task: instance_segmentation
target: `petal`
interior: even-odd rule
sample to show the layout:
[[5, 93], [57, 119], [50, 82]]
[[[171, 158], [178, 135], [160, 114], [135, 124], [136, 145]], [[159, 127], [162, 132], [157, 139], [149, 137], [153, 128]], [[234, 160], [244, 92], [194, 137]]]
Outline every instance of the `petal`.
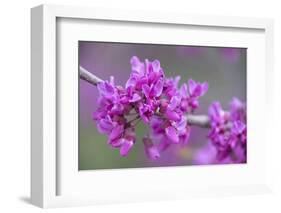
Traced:
[[191, 79], [189, 81], [189, 90], [190, 96], [197, 97], [203, 96], [207, 91], [208, 89], [208, 83], [206, 82], [202, 83], [202, 84], [198, 82], [196, 82]]
[[180, 88], [180, 93], [182, 97], [186, 98], [188, 94], [188, 88], [186, 83], [182, 84], [182, 86]]
[[169, 104], [168, 105], [169, 110], [173, 110], [179, 105], [181, 100], [180, 99], [178, 96], [173, 96], [171, 99]]
[[180, 76], [176, 76], [173, 80], [172, 78], [173, 84], [173, 85], [176, 89], [178, 86], [178, 84], [181, 78]]
[[149, 159], [154, 160], [159, 158], [160, 156], [160, 154], [158, 148], [156, 146], [152, 146], [146, 149], [146, 154]]
[[128, 105], [130, 101], [130, 100], [128, 96], [123, 96], [120, 100], [120, 104], [126, 105], [125, 106], [125, 108], [127, 104]]
[[179, 133], [184, 132], [186, 131], [187, 123], [186, 117], [185, 116], [181, 116], [181, 118], [177, 123], [176, 121], [175, 127], [178, 131]]
[[115, 85], [114, 81], [115, 83], [114, 79], [114, 76], [110, 76], [110, 80], [109, 81], [110, 85], [114, 86]]
[[155, 84], [153, 88], [153, 92], [156, 97], [158, 97], [162, 94], [164, 82], [162, 79], [159, 79], [156, 84]]
[[174, 127], [170, 126], [166, 128], [165, 131], [166, 135], [171, 142], [175, 143], [179, 143], [179, 137], [177, 131]]
[[208, 112], [211, 119], [213, 121], [216, 123], [222, 123], [224, 118], [224, 112], [222, 108], [220, 103], [216, 101], [214, 102], [213, 102], [209, 108], [209, 111]]
[[143, 85], [148, 84], [148, 80], [147, 77], [142, 77], [138, 79], [137, 80], [135, 88], [137, 90], [141, 90]]
[[139, 106], [139, 111], [141, 115], [149, 111], [150, 110], [149, 105], [145, 104], [142, 104], [142, 102]]
[[125, 155], [126, 157], [133, 146], [134, 143], [132, 142], [134, 141], [123, 139], [123, 143], [120, 149], [120, 155], [124, 157]]
[[118, 114], [122, 114], [124, 109], [124, 106], [122, 104], [118, 103], [114, 104], [111, 110], [111, 112]]
[[190, 137], [190, 131], [191, 133], [190, 128], [191, 127], [186, 126], [186, 129], [184, 133], [180, 134], [179, 138], [180, 136], [180, 141], [181, 145], [185, 146], [185, 144], [186, 146], [188, 142]]
[[189, 104], [191, 108], [195, 109], [199, 107], [199, 101], [196, 99], [192, 99], [194, 100], [190, 100]]
[[205, 82], [201, 84], [199, 83], [198, 83], [193, 93], [194, 98], [195, 97], [199, 97], [202, 96], [207, 92], [208, 88], [208, 83]]
[[196, 87], [197, 87], [197, 83], [192, 79], [189, 79], [188, 84], [189, 94], [192, 95], [193, 94]]
[[120, 137], [121, 137], [122, 133], [123, 133], [124, 129], [123, 125], [118, 125], [114, 127], [111, 132], [109, 136], [109, 138], [111, 141], [116, 139]]
[[189, 106], [188, 100], [184, 99], [183, 99], [180, 104], [180, 108], [183, 112], [187, 112], [188, 110], [188, 104]]
[[147, 98], [151, 97], [150, 96], [150, 87], [146, 84], [144, 85], [142, 85], [142, 91], [146, 97]]
[[134, 87], [136, 85], [137, 81], [137, 79], [135, 77], [131, 76], [126, 83], [126, 86], [125, 86], [127, 90], [129, 87]]
[[238, 98], [234, 97], [233, 97], [231, 101], [230, 106], [232, 111], [235, 111], [244, 107], [244, 105]]
[[146, 73], [148, 76], [152, 71], [153, 73], [153, 67], [151, 62], [147, 59], [145, 59]]
[[138, 101], [141, 100], [141, 96], [139, 94], [135, 93], [134, 95], [133, 93], [133, 96], [130, 100], [129, 102], [133, 103]]
[[113, 140], [111, 140], [107, 143], [110, 144], [113, 148], [117, 148], [121, 147], [121, 146], [123, 143], [123, 138], [119, 139]]
[[144, 114], [140, 114], [140, 116], [142, 120], [145, 124], [148, 124], [149, 122], [149, 118], [146, 114], [142, 113]]
[[246, 125], [242, 122], [238, 120], [239, 121], [234, 121], [233, 123], [232, 132], [236, 135], [240, 135], [245, 131], [246, 127]]
[[201, 95], [199, 96], [203, 96], [208, 90], [209, 86], [207, 82], [205, 82], [201, 84]]
[[145, 149], [145, 152], [148, 158], [152, 160], [154, 160], [160, 157], [160, 154], [158, 149], [152, 142], [151, 138], [147, 137], [144, 137], [143, 140], [144, 145]]
[[150, 129], [153, 135], [158, 136], [162, 135], [164, 131], [163, 130], [163, 126], [162, 128], [164, 121], [163, 123], [163, 119], [162, 119], [157, 116], [152, 116], [150, 120]]
[[107, 115], [107, 112], [102, 109], [99, 109], [93, 113], [93, 119], [95, 120], [99, 120], [103, 118]]
[[152, 65], [154, 72], [159, 72], [160, 68], [161, 69], [159, 60], [154, 60], [152, 63]]
[[154, 83], [158, 81], [160, 77], [159, 73], [155, 72], [151, 72], [150, 74], [149, 72], [148, 81], [150, 84]]
[[137, 56], [133, 56], [131, 59], [131, 62], [130, 60], [131, 64], [132, 72], [136, 73], [139, 77], [143, 76], [144, 74], [144, 63], [141, 62]]
[[165, 115], [169, 120], [176, 121], [180, 121], [181, 117], [177, 112], [167, 109], [165, 113]]
[[138, 66], [139, 63], [141, 63], [138, 57], [136, 56], [132, 56], [131, 60], [130, 61], [132, 67], [137, 66]]
[[139, 112], [140, 116], [145, 123], [148, 123], [149, 121], [149, 116], [151, 116], [151, 110], [149, 106], [150, 105], [142, 104], [139, 106]]
[[115, 90], [114, 85], [112, 85], [107, 81], [103, 82], [102, 82], [97, 85], [98, 90], [101, 95], [107, 98], [112, 98], [114, 96], [115, 92]]
[[98, 129], [100, 133], [106, 133], [106, 134], [110, 133], [113, 128], [113, 124], [112, 121], [107, 120], [109, 119], [101, 119], [100, 121], [99, 119], [98, 125]]

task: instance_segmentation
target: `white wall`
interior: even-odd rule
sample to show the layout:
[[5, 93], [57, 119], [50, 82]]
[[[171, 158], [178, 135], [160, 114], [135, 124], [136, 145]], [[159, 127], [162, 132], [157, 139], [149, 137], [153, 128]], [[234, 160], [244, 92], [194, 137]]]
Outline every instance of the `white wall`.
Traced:
[[[0, 180], [0, 212], [37, 212], [39, 209], [28, 204], [29, 188], [30, 156], [29, 158], [30, 138], [29, 129], [30, 85], [30, 43], [29, 39], [30, 33], [30, 18], [29, 9], [34, 6], [44, 3], [69, 4], [78, 4], [73, 0], [68, 0], [47, 1], [43, 2], [35, 0], [9, 0], [1, 2], [0, 37], [0, 55], [1, 71], [0, 84], [1, 89], [0, 118], [1, 125], [0, 156], [1, 169]], [[276, 98], [275, 109], [280, 109], [281, 109], [280, 98], [281, 64], [279, 59], [281, 55], [281, 7], [278, 0], [257, 1], [235, 0], [231, 1], [221, 0], [202, 1], [202, 0], [185, 1], [173, 0], [166, 3], [162, 0], [157, 1], [147, 0], [134, 1], [130, 0], [125, 1], [107, 0], [102, 1], [88, 0], [80, 0], [78, 5], [84, 5], [119, 8], [163, 11], [184, 12], [194, 14], [208, 14], [242, 16], [265, 17], [275, 18], [275, 94]], [[281, 140], [276, 133], [276, 141], [272, 142], [274, 147], [273, 157], [275, 162], [275, 181], [276, 179], [275, 192], [273, 195], [267, 195], [240, 197], [197, 199], [182, 201], [161, 202], [155, 203], [116, 205], [50, 210], [53, 212], [67, 211], [74, 212], [78, 211], [93, 212], [177, 212], [236, 212], [240, 211], [244, 212], [248, 211], [255, 212], [276, 212], [281, 210], [281, 188], [280, 184], [281, 176], [281, 167], [277, 162], [281, 162], [280, 146]], [[276, 110], [276, 114], [275, 121], [281, 118], [280, 113]]]

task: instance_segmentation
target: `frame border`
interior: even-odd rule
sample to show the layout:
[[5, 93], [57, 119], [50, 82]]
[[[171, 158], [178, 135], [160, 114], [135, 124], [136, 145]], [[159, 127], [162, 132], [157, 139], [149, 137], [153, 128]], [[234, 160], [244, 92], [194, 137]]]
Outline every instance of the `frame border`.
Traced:
[[[193, 15], [140, 11], [93, 8], [87, 7], [47, 5], [41, 5], [31, 9], [31, 203], [42, 208], [51, 207], [82, 205], [87, 205], [96, 203], [89, 196], [81, 197], [75, 197], [56, 196], [56, 175], [57, 171], [56, 158], [56, 86], [56, 19], [59, 17], [70, 18], [93, 19], [138, 22], [146, 22], [158, 24], [181, 25], [190, 25], [230, 28], [241, 28], [260, 29], [265, 30], [266, 40], [266, 88], [268, 113], [266, 122], [267, 132], [269, 132], [269, 124], [272, 123], [273, 115], [273, 95], [269, 92], [274, 78], [273, 67], [273, 19], [253, 18]], [[223, 188], [212, 190], [221, 195], [230, 194], [245, 194], [246, 190], [254, 193], [270, 191], [272, 181], [270, 172], [267, 168], [267, 183], [256, 187], [248, 186], [244, 186], [241, 188], [234, 187], [226, 190]], [[188, 197], [213, 194], [199, 189], [198, 192], [191, 192]], [[267, 158], [269, 153], [267, 144]], [[267, 161], [267, 166], [269, 166], [269, 161]]]

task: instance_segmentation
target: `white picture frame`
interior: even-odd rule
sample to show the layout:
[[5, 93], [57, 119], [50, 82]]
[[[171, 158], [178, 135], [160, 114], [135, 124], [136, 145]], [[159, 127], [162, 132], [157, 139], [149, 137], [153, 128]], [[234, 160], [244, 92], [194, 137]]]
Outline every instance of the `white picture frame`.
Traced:
[[[272, 96], [270, 92], [273, 87], [273, 21], [269, 19], [205, 16], [197, 15], [156, 13], [141, 11], [128, 11], [68, 6], [42, 5], [31, 9], [31, 26], [32, 86], [31, 121], [32, 125], [31, 158], [31, 203], [44, 208], [51, 207], [85, 205], [100, 203], [106, 203], [151, 200], [180, 199], [197, 196], [258, 193], [270, 191], [271, 183], [271, 168], [268, 151], [262, 154], [262, 146], [269, 150], [270, 140], [275, 127], [272, 127]], [[81, 26], [75, 25], [75, 32], [70, 22], [74, 20], [98, 20], [100, 25], [108, 20], [117, 26], [130, 22], [132, 26], [143, 23], [143, 29], [148, 23], [170, 31], [178, 27], [182, 28], [191, 26], [210, 31], [207, 39], [193, 40], [194, 44], [222, 46], [224, 45], [249, 47], [249, 73], [247, 77], [249, 106], [248, 111], [251, 115], [249, 129], [249, 137], [253, 139], [266, 142], [265, 144], [249, 145], [255, 154], [248, 165], [235, 165], [231, 167], [210, 167], [190, 168], [183, 167], [177, 168], [145, 169], [115, 171], [111, 174], [121, 181], [125, 175], [129, 175], [137, 180], [143, 178], [143, 183], [136, 186], [131, 181], [126, 188], [106, 184], [107, 179], [105, 175], [106, 171], [98, 171], [88, 173], [78, 174], [75, 163], [77, 159], [75, 146], [76, 140], [69, 143], [70, 148], [65, 149], [63, 143], [58, 145], [58, 100], [58, 89], [70, 88], [76, 85], [62, 85], [57, 76], [57, 71], [61, 67], [58, 63], [63, 63], [64, 55], [72, 59], [77, 52], [67, 53], [58, 42], [58, 31], [64, 30], [69, 35], [63, 45], [72, 45], [80, 36], [89, 39], [92, 34], [87, 32], [88, 25]], [[208, 176], [214, 179], [220, 177], [212, 171], [229, 176], [236, 176], [236, 181], [229, 179], [225, 181], [211, 181], [202, 186], [195, 180]], [[171, 169], [175, 171], [153, 186], [147, 186], [149, 180], [145, 178], [148, 174], [156, 178], [163, 177], [163, 173]], [[259, 125], [256, 118], [266, 106], [269, 113], [262, 115], [263, 126]], [[106, 34], [101, 31], [95, 40], [112, 40], [111, 36], [106, 38]], [[166, 38], [171, 40], [159, 39], [158, 43], [176, 43], [180, 40], [173, 41], [173, 37]], [[129, 41], [123, 32], [116, 35], [118, 41]], [[182, 187], [185, 176], [192, 171], [190, 178], [192, 184], [187, 183]], [[177, 180], [178, 184], [164, 186], [166, 179]], [[221, 32], [220, 36], [226, 35], [224, 43], [219, 43], [223, 38], [215, 39], [216, 31]], [[69, 71], [74, 74], [77, 67], [75, 63], [69, 63]], [[157, 38], [147, 38], [139, 37], [138, 40], [144, 42], [153, 42]], [[88, 185], [92, 178], [99, 180], [99, 184]], [[60, 53], [65, 54], [58, 59], [57, 48], [62, 48]], [[113, 193], [103, 189], [106, 187], [113, 187]], [[239, 37], [239, 31], [246, 32], [245, 36]], [[259, 106], [254, 106], [258, 99], [262, 100]], [[259, 91], [260, 97], [255, 97], [255, 91]], [[62, 20], [70, 20], [67, 24], [63, 25]], [[253, 32], [258, 34], [250, 38], [249, 35]], [[254, 57], [259, 62], [253, 63]], [[77, 125], [74, 117], [73, 126]], [[66, 166], [65, 161], [69, 162], [70, 166]], [[151, 189], [150, 193], [146, 193], [147, 189]], [[184, 178], [178, 179], [177, 174]], [[70, 82], [76, 79], [70, 77]], [[69, 124], [68, 128], [74, 127]], [[95, 191], [89, 194], [88, 191]], [[68, 103], [73, 103], [74, 99]], [[255, 68], [256, 73], [252, 72]]]

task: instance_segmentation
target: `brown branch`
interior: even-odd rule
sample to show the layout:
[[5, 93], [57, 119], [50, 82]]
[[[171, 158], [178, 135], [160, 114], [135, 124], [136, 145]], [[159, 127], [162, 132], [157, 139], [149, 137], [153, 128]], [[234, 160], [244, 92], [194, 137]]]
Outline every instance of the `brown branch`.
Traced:
[[[205, 128], [209, 128], [210, 127], [210, 123], [209, 118], [207, 115], [198, 115], [190, 114], [186, 116], [187, 120], [187, 122], [191, 125], [197, 126]], [[91, 73], [81, 66], [79, 67], [80, 79], [81, 79], [86, 81], [91, 84], [95, 86], [100, 82], [103, 82], [103, 80]]]

